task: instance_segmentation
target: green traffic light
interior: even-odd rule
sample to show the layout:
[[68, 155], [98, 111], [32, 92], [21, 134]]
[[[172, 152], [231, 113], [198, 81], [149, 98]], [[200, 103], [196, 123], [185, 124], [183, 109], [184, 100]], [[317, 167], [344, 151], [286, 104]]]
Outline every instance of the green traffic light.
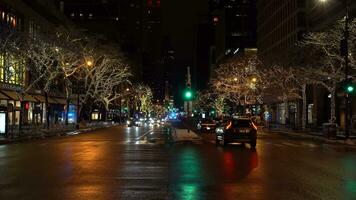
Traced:
[[348, 85], [346, 89], [348, 93], [352, 93], [354, 90], [354, 86], [349, 85], [349, 87]]
[[191, 91], [187, 91], [185, 94], [185, 96], [188, 100], [189, 99], [192, 97], [192, 92]]
[[193, 99], [194, 97], [193, 90], [192, 92], [191, 88], [186, 88], [184, 91], [183, 95], [184, 99], [184, 100], [189, 101]]

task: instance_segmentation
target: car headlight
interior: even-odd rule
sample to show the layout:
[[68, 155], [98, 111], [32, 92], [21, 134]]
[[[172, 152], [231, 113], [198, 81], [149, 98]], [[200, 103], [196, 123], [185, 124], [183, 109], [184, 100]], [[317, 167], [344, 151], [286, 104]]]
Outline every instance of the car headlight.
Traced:
[[221, 128], [217, 128], [216, 131], [216, 133], [224, 133], [224, 130]]

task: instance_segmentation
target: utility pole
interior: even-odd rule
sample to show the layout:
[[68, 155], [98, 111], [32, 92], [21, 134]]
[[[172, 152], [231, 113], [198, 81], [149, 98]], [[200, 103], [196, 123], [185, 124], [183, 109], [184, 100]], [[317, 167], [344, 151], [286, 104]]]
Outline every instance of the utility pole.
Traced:
[[188, 65], [187, 70], [186, 87], [184, 94], [184, 110], [187, 114], [189, 118], [190, 117], [193, 109], [192, 100], [193, 96], [191, 88], [191, 79], [190, 68]]

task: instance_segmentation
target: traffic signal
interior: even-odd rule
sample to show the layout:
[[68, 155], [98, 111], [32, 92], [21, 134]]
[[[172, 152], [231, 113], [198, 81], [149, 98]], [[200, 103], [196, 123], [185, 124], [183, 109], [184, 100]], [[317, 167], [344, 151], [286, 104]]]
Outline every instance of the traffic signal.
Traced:
[[194, 97], [193, 92], [190, 88], [187, 88], [184, 92], [184, 100], [188, 100], [188, 101], [193, 99], [193, 95]]
[[344, 89], [347, 94], [354, 94], [356, 91], [356, 89], [355, 84], [350, 81], [348, 81], [345, 85]]

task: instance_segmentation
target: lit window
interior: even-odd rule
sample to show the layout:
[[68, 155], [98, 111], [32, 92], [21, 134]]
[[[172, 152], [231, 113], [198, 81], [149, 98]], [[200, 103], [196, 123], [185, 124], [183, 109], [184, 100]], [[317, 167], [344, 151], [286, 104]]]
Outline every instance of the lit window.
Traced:
[[2, 53], [0, 56], [0, 81], [3, 82], [4, 80], [4, 56]]

